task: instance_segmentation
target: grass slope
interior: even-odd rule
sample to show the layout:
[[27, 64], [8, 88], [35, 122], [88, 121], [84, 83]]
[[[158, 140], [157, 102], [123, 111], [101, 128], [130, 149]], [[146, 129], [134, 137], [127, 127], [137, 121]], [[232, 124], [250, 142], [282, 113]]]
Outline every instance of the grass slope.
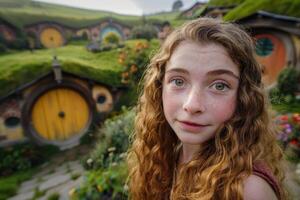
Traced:
[[[121, 86], [121, 80], [120, 73], [124, 70], [123, 66], [118, 63], [119, 49], [98, 53], [92, 53], [87, 51], [83, 45], [70, 45], [55, 49], [55, 54], [57, 55], [63, 70], [67, 72], [85, 77], [108, 84], [112, 86]], [[19, 87], [39, 77], [48, 73], [52, 70], [51, 66], [52, 58], [54, 54], [54, 50], [45, 49], [43, 50], [37, 50], [33, 53], [26, 51], [3, 55], [0, 58], [0, 97], [5, 95]], [[158, 48], [159, 44], [158, 40], [152, 40], [150, 43], [149, 53]], [[138, 40], [130, 40], [126, 42], [126, 46], [133, 46]]]
[[[110, 17], [125, 24], [130, 25], [139, 25], [143, 22], [141, 16], [123, 15], [111, 12], [104, 11], [100, 11], [84, 9], [76, 8], [65, 6], [52, 4], [41, 2], [36, 2], [28, 0], [0, 0], [0, 18], [3, 18], [17, 27], [21, 28], [25, 25], [41, 21], [55, 21], [75, 28], [79, 28], [87, 26], [94, 24], [100, 20], [106, 18]], [[167, 20], [171, 21], [176, 19], [179, 13], [177, 12], [163, 12], [165, 13], [160, 13], [146, 16], [146, 20], [150, 22], [155, 22]]]

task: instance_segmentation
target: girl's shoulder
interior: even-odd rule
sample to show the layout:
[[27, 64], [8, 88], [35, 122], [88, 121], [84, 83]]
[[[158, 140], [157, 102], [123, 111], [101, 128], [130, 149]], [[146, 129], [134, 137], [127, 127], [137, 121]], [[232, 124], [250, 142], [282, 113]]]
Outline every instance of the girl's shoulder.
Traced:
[[275, 192], [267, 181], [259, 176], [255, 175], [250, 175], [244, 182], [244, 199], [247, 200], [266, 200], [266, 199], [270, 200], [274, 200], [278, 199], [275, 193]]
[[281, 199], [281, 190], [277, 179], [274, 175], [269, 167], [262, 161], [256, 161], [253, 165], [253, 170], [252, 175], [251, 175], [245, 180], [244, 185], [244, 197], [246, 200], [249, 199], [258, 199], [256, 200], [265, 199]]

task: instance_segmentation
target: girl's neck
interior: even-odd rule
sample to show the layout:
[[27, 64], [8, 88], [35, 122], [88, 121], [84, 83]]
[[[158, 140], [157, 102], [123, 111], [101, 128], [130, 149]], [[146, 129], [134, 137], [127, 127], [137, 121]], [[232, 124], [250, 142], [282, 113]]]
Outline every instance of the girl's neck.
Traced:
[[182, 146], [179, 157], [179, 164], [183, 164], [188, 162], [191, 161], [195, 154], [198, 153], [199, 149], [200, 149], [200, 145], [199, 144], [195, 145], [189, 144], [182, 144]]

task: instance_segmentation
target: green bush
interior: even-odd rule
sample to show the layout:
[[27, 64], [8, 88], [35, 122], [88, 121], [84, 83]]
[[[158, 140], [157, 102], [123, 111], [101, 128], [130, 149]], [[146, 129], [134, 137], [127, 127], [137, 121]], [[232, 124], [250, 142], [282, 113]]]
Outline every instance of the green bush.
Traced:
[[148, 50], [149, 48], [149, 44], [146, 40], [145, 42], [139, 41], [140, 42], [136, 42], [134, 48], [130, 47], [124, 48], [122, 52], [120, 52], [119, 56], [119, 60], [121, 64], [125, 65], [125, 69], [121, 76], [122, 76], [122, 80], [121, 82], [125, 84], [129, 84], [134, 88], [136, 88], [137, 84], [139, 83], [148, 63], [149, 63], [149, 54]]
[[117, 165], [113, 165], [108, 168], [101, 170], [103, 169], [88, 172], [87, 177], [87, 182], [79, 188], [75, 189], [71, 194], [71, 200], [88, 200], [109, 199], [113, 199], [117, 200], [122, 199], [128, 199], [128, 195], [126, 183], [126, 179], [128, 175], [127, 168], [125, 162], [122, 162]]
[[285, 103], [285, 98], [283, 94], [279, 91], [278, 87], [276, 87], [272, 88], [269, 92], [269, 96], [270, 102], [274, 105], [282, 104]]
[[139, 95], [137, 87], [132, 87], [130, 88], [129, 88], [125, 91], [122, 94], [120, 98], [116, 104], [115, 106], [115, 110], [117, 111], [121, 110], [124, 105], [131, 107], [135, 106]]
[[131, 33], [131, 37], [134, 39], [144, 39], [151, 40], [153, 38], [157, 38], [158, 31], [156, 29], [153, 25], [146, 25], [148, 24], [141, 26], [137, 26], [132, 29]]
[[103, 125], [103, 126], [99, 131], [99, 141], [95, 149], [88, 157], [83, 160], [83, 164], [85, 168], [90, 170], [87, 173], [85, 182], [78, 188], [71, 191], [71, 199], [78, 200], [114, 199], [127, 199], [126, 179], [128, 175], [126, 164], [124, 161], [129, 144], [129, 138], [133, 130], [133, 124], [135, 113], [134, 109], [130, 110], [123, 108], [123, 113], [106, 120]]
[[272, 108], [278, 112], [280, 113], [293, 112], [300, 112], [300, 100], [298, 96], [296, 99], [296, 95], [299, 91], [299, 83], [300, 75], [299, 71], [292, 67], [286, 67], [280, 74], [277, 81], [277, 87], [272, 88], [269, 92], [269, 97], [272, 104]]
[[26, 170], [39, 165], [46, 161], [50, 156], [59, 151], [57, 147], [50, 145], [42, 147], [37, 146], [31, 143], [26, 143], [24, 144], [19, 144], [14, 146], [10, 148], [0, 148], [0, 176], [6, 176], [11, 174], [15, 172]]
[[36, 169], [29, 169], [31, 170], [21, 171], [23, 172], [18, 172], [8, 177], [0, 177], [0, 200], [5, 200], [12, 196], [16, 194], [19, 184], [24, 181], [32, 177], [33, 174]]
[[92, 169], [96, 170], [97, 169], [105, 168], [109, 167], [113, 163], [117, 163], [123, 160], [126, 155], [127, 150], [129, 145], [129, 136], [133, 130], [134, 110], [128, 110], [124, 108], [122, 114], [106, 120], [103, 125], [99, 130], [99, 134], [98, 142], [95, 148], [90, 155], [83, 159], [83, 166], [87, 169], [91, 170]]
[[295, 69], [297, 68], [291, 67], [287, 67], [281, 72], [278, 78], [278, 90], [284, 95], [290, 95], [294, 96], [296, 94], [294, 93], [298, 91], [299, 80], [300, 74], [298, 70]]
[[116, 45], [120, 43], [120, 38], [117, 34], [113, 32], [110, 32], [106, 34], [103, 39], [103, 43], [106, 44], [116, 44]]
[[16, 38], [14, 41], [8, 42], [7, 43], [8, 48], [20, 50], [28, 48], [28, 45], [26, 39], [22, 38]]

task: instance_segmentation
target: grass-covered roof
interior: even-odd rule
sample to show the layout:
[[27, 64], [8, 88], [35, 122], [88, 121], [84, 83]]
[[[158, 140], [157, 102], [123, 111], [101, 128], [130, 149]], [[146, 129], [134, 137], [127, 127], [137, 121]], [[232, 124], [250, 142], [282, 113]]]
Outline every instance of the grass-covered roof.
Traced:
[[224, 19], [229, 21], [234, 20], [240, 19], [244, 17], [248, 16], [254, 13], [259, 10], [262, 10], [277, 14], [295, 17], [300, 17], [300, 0], [255, 0], [257, 1], [249, 0], [210, 0], [208, 5], [221, 6], [225, 6], [236, 5], [236, 7], [229, 12], [224, 16]]
[[[18, 52], [0, 56], [0, 99], [23, 85], [35, 80], [36, 79], [51, 72], [52, 68], [51, 66], [53, 55], [57, 55], [63, 71], [98, 81], [115, 87], [122, 86], [120, 73], [124, 70], [124, 66], [118, 63], [119, 50], [118, 49], [97, 53], [93, 53], [86, 50], [85, 46], [81, 45], [68, 45], [54, 50], [50, 49], [37, 50], [33, 52], [28, 51]], [[159, 47], [159, 40], [152, 40], [150, 43], [149, 53]], [[138, 40], [130, 40], [126, 42], [126, 46], [133, 46]]]

